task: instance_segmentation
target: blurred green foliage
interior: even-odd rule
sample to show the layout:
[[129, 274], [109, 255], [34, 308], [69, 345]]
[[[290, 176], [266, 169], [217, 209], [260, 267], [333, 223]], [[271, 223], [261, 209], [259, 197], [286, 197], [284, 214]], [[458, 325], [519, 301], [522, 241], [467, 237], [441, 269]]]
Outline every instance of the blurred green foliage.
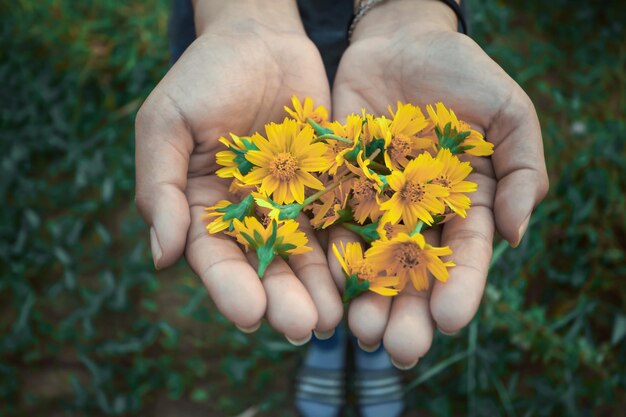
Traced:
[[[0, 415], [193, 415], [234, 415], [252, 407], [276, 415], [294, 415], [290, 405], [290, 379], [299, 353], [266, 326], [253, 336], [243, 335], [216, 313], [198, 280], [182, 266], [156, 276], [151, 265], [145, 227], [133, 207], [133, 114], [167, 69], [166, 29], [169, 4], [167, 0], [72, 2], [68, 0], [22, 0], [0, 4], [0, 145], [0, 196], [5, 203], [0, 211]], [[455, 338], [436, 336], [432, 350], [407, 377], [410, 406], [425, 416], [618, 416], [626, 411], [626, 287], [622, 284], [626, 271], [626, 123], [622, 117], [626, 112], [626, 7], [618, 2], [520, 1], [505, 4], [492, 0], [471, 2], [471, 20], [475, 39], [523, 86], [535, 103], [541, 120], [551, 180], [551, 193], [535, 214], [527, 237], [515, 251], [499, 243], [480, 312], [468, 328]]]

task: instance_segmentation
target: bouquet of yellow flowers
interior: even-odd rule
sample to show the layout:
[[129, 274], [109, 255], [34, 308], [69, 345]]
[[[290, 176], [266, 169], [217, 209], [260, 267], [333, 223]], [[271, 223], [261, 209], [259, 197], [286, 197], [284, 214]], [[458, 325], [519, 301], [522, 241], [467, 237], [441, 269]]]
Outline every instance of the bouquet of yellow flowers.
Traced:
[[423, 231], [456, 216], [465, 218], [471, 202], [467, 194], [476, 191], [478, 185], [465, 179], [472, 170], [471, 162], [462, 162], [457, 155], [487, 156], [493, 154], [493, 145], [441, 103], [426, 106], [427, 117], [418, 106], [398, 102], [395, 112], [389, 106], [390, 118], [363, 113], [349, 115], [344, 123], [328, 120], [328, 111], [322, 106], [314, 107], [312, 99], [306, 98], [303, 103], [293, 97], [293, 108], [284, 107], [289, 116], [281, 123], [268, 123], [264, 132], [242, 137], [232, 135], [218, 139], [227, 149], [217, 153], [217, 163], [223, 167], [216, 174], [222, 178], [232, 178], [231, 191], [240, 198], [238, 202], [223, 200], [206, 209], [208, 233], [224, 233], [232, 236], [247, 250], [255, 250], [259, 261], [258, 274], [262, 277], [268, 265], [278, 256], [285, 258], [309, 251], [307, 236], [299, 229], [301, 222], [308, 221], [314, 229], [324, 229], [332, 225], [340, 225], [358, 234], [370, 247], [364, 251], [360, 243], [333, 245], [333, 250], [345, 274], [344, 301], [349, 301], [367, 290], [393, 297], [411, 281], [416, 290], [429, 289], [429, 271], [435, 279], [446, 282], [453, 261], [441, 259], [453, 254], [449, 247], [435, 247], [425, 241]]

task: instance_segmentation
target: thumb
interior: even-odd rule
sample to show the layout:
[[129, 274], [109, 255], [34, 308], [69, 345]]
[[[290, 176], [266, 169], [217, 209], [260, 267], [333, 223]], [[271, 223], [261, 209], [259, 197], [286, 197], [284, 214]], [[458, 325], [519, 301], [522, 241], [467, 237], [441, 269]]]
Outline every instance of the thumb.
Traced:
[[182, 115], [176, 109], [173, 103], [149, 97], [137, 114], [135, 135], [136, 189], [135, 201], [140, 213], [150, 228], [150, 241], [154, 264], [157, 269], [168, 267], [178, 260], [184, 251], [190, 220], [189, 206], [184, 191], [186, 186], [189, 158], [193, 148], [193, 140]]
[[520, 93], [508, 102], [506, 108], [500, 111], [486, 135], [496, 143], [492, 161], [498, 183], [494, 203], [495, 220], [500, 233], [514, 248], [519, 244], [527, 228], [534, 207], [544, 198], [548, 190], [549, 182], [545, 163], [540, 125], [532, 102], [520, 88]]

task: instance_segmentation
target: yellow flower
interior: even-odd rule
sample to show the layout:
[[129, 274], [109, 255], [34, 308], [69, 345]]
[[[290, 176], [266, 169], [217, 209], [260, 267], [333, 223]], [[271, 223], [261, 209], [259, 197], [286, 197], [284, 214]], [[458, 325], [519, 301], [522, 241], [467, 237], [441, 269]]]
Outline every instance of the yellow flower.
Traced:
[[238, 219], [233, 220], [234, 231], [230, 234], [236, 237], [237, 241], [247, 249], [252, 249], [256, 251], [259, 262], [259, 268], [258, 273], [261, 278], [267, 267], [272, 261], [276, 255], [286, 258], [290, 255], [295, 255], [305, 253], [313, 249], [307, 246], [308, 240], [305, 234], [298, 230], [299, 224], [292, 220], [288, 220], [279, 224], [276, 220], [271, 220], [266, 227], [255, 217], [247, 216], [243, 219], [243, 222]]
[[418, 233], [412, 236], [405, 233], [400, 233], [389, 240], [379, 240], [372, 243], [372, 247], [365, 252], [365, 259], [376, 265], [385, 265], [388, 273], [392, 275], [397, 275], [399, 282], [397, 289], [402, 292], [410, 278], [416, 290], [421, 291], [429, 288], [428, 272], [432, 273], [435, 278], [443, 282], [448, 280], [448, 268], [456, 265], [452, 261], [444, 262], [439, 257], [450, 255], [452, 252], [449, 247], [434, 247], [426, 243], [424, 237]]
[[[469, 135], [462, 141], [461, 146], [468, 146], [472, 148], [466, 149], [463, 152], [475, 156], [487, 156], [493, 154], [493, 144], [485, 141], [481, 133], [471, 128], [469, 124], [458, 119], [452, 109], [448, 109], [440, 102], [435, 104], [435, 109], [430, 105], [426, 106], [427, 111], [434, 128], [439, 129], [440, 133], [444, 131], [447, 124], [450, 123], [451, 135], [454, 135], [465, 132], [469, 132]], [[436, 136], [432, 139], [437, 140]]]
[[333, 251], [342, 268], [347, 279], [355, 275], [357, 280], [363, 282], [369, 282], [366, 289], [384, 296], [392, 296], [398, 293], [397, 289], [389, 288], [399, 284], [398, 278], [394, 276], [383, 276], [379, 275], [379, 271], [373, 266], [382, 264], [373, 264], [363, 257], [363, 253], [360, 243], [350, 242], [344, 247], [343, 242], [340, 242], [342, 255], [336, 245], [333, 243]]
[[211, 222], [206, 225], [206, 228], [209, 233], [214, 234], [229, 228], [233, 220], [225, 220], [224, 216], [226, 213], [226, 208], [232, 204], [230, 201], [222, 200], [217, 202], [214, 206], [204, 208], [207, 213], [202, 216], [206, 219], [214, 218]]
[[280, 207], [276, 207], [265, 194], [257, 192], [251, 192], [251, 194], [255, 200], [257, 213], [259, 213], [264, 217], [271, 220], [278, 220], [280, 213]]
[[385, 163], [389, 169], [399, 169], [407, 165], [410, 157], [416, 157], [420, 150], [434, 147], [431, 139], [418, 137], [417, 135], [428, 126], [428, 122], [419, 108], [410, 104], [405, 105], [398, 101], [398, 108], [395, 114], [389, 106], [389, 110], [393, 117], [390, 121], [383, 117], [379, 118], [378, 121], [381, 137], [385, 140], [385, 151], [384, 155]]
[[350, 190], [350, 185], [348, 181], [346, 181], [332, 191], [324, 194], [320, 197], [321, 203], [314, 203], [309, 206], [314, 216], [310, 221], [311, 225], [317, 229], [324, 229], [337, 222], [341, 216], [341, 212], [346, 206]]
[[286, 106], [284, 108], [286, 112], [301, 123], [306, 124], [308, 118], [319, 124], [323, 125], [328, 119], [328, 111], [325, 107], [320, 105], [314, 109], [313, 106], [313, 100], [306, 96], [303, 105], [295, 95], [292, 99], [293, 110]]
[[460, 123], [453, 110], [451, 109], [448, 110], [441, 102], [436, 102], [434, 110], [431, 105], [427, 105], [426, 108], [427, 112], [432, 123], [442, 131], [449, 122], [452, 128], [460, 132]]
[[396, 236], [396, 235], [400, 233], [404, 233], [408, 234], [412, 231], [406, 225], [398, 223], [394, 224], [386, 220], [384, 216], [379, 220], [376, 230], [381, 240], [389, 240]]
[[368, 217], [374, 221], [378, 219], [382, 213], [379, 204], [379, 200], [378, 196], [381, 192], [380, 186], [373, 180], [365, 176], [355, 179], [351, 182], [352, 192], [352, 197], [349, 202], [353, 210], [355, 220], [362, 225]]
[[382, 133], [381, 133], [379, 124], [379, 120], [370, 114], [366, 114], [365, 109], [362, 109], [362, 114], [361, 118], [363, 122], [362, 125], [361, 139], [362, 143], [366, 146], [370, 144], [374, 139], [378, 139], [383, 137]]
[[346, 159], [352, 156], [353, 161], [355, 154], [361, 146], [360, 141], [362, 132], [363, 120], [359, 115], [352, 114], [346, 117], [346, 123], [342, 124], [338, 122], [332, 122], [328, 127], [332, 130], [334, 135], [339, 136], [348, 140], [353, 144], [349, 144], [344, 142], [331, 139], [327, 140], [328, 148], [328, 156], [332, 161], [328, 171], [330, 175], [335, 175], [338, 169], [346, 163]]
[[348, 167], [350, 171], [358, 175], [358, 177], [368, 178], [374, 182], [382, 189], [384, 186], [384, 182], [380, 174], [377, 173], [369, 168], [371, 161], [370, 159], [363, 159], [364, 152], [360, 151], [357, 155], [357, 167], [350, 165]]
[[462, 162], [447, 149], [440, 149], [436, 158], [443, 164], [443, 168], [438, 176], [431, 183], [442, 185], [449, 191], [449, 195], [442, 198], [443, 202], [453, 211], [460, 216], [466, 218], [466, 210], [470, 208], [471, 201], [465, 193], [475, 192], [477, 189], [477, 184], [469, 181], [465, 181], [465, 179], [473, 169], [469, 162]]
[[460, 127], [461, 131], [469, 131], [470, 133], [468, 137], [463, 141], [463, 146], [471, 146], [472, 148], [465, 150], [464, 153], [476, 156], [488, 156], [493, 154], [494, 150], [494, 145], [491, 143], [486, 141], [481, 133], [471, 128], [468, 123], [460, 120]]
[[294, 219], [299, 215], [303, 208], [303, 204], [297, 203], [292, 203], [284, 205], [277, 204], [270, 199], [267, 195], [259, 192], [251, 192], [251, 195], [256, 203], [257, 209], [258, 212], [270, 219], [277, 220], [283, 220]]
[[326, 149], [325, 143], [312, 143], [314, 132], [310, 125], [303, 126], [301, 131], [296, 121], [285, 119], [284, 123], [278, 124], [272, 123], [265, 126], [267, 139], [258, 134], [253, 135], [255, 143], [259, 149], [248, 151], [245, 156], [247, 160], [256, 166], [243, 179], [246, 184], [260, 184], [259, 191], [273, 198], [276, 203], [280, 204], [296, 202], [301, 203], [305, 200], [305, 187], [321, 190], [325, 186], [310, 172], [321, 172], [328, 168], [329, 160], [325, 157]]
[[[308, 240], [304, 232], [298, 231], [299, 223], [293, 220], [288, 220], [280, 223], [275, 221], [271, 222], [267, 227], [263, 226], [256, 217], [250, 216], [246, 216], [242, 222], [237, 219], [233, 220], [236, 240], [247, 248], [251, 247], [250, 241], [245, 238], [243, 234], [249, 235], [258, 246], [268, 242], [272, 234], [272, 223], [277, 225], [275, 248], [279, 253], [294, 254], [300, 254], [308, 252], [313, 249], [306, 246]], [[284, 245], [287, 247], [280, 247]]]
[[251, 163], [245, 159], [245, 155], [249, 150], [258, 149], [251, 138], [245, 138], [237, 136], [231, 133], [232, 142], [222, 136], [218, 140], [228, 148], [228, 150], [217, 152], [216, 156], [216, 160], [218, 164], [224, 167], [216, 171], [217, 176], [221, 178], [230, 178], [234, 177], [241, 180], [243, 176], [249, 172], [253, 167]]
[[440, 161], [435, 160], [429, 153], [423, 153], [409, 162], [404, 171], [394, 171], [386, 177], [389, 187], [395, 191], [392, 197], [387, 201], [381, 204], [380, 209], [386, 212], [385, 219], [393, 224], [397, 223], [401, 217], [406, 226], [412, 231], [419, 219], [430, 226], [434, 221], [432, 214], [442, 213], [445, 207], [440, 198], [447, 197], [449, 193], [445, 186], [429, 183], [440, 175], [443, 165]]
[[252, 192], [257, 189], [256, 185], [251, 184], [247, 184], [243, 182], [243, 178], [239, 179], [235, 179], [230, 183], [229, 187], [228, 192], [241, 198], [246, 196]]
[[354, 218], [362, 225], [368, 217], [373, 221], [376, 221], [382, 213], [380, 209], [380, 196], [384, 187], [384, 183], [379, 174], [369, 169], [370, 159], [363, 160], [363, 151], [360, 151], [357, 156], [357, 167], [350, 164], [346, 165], [358, 177], [351, 182], [352, 192], [352, 197], [350, 200], [350, 204], [354, 212]]
[[203, 216], [204, 218], [209, 219], [215, 217], [206, 227], [207, 231], [212, 234], [227, 229], [232, 230], [232, 221], [235, 219], [241, 219], [250, 214], [253, 208], [253, 197], [249, 195], [236, 204], [229, 201], [225, 200], [218, 201], [214, 206], [205, 208], [208, 213]]

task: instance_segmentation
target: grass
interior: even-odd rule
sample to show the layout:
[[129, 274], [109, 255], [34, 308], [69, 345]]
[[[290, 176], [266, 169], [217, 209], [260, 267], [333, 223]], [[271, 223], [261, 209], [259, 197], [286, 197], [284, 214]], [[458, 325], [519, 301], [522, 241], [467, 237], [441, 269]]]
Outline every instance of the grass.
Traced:
[[[0, 415], [168, 415], [202, 413], [209, 416], [234, 415], [247, 410], [281, 416], [295, 416], [290, 404], [290, 380], [300, 352], [265, 326], [252, 337], [244, 336], [215, 311], [199, 281], [182, 264], [173, 270], [155, 274], [150, 263], [147, 233], [132, 203], [134, 170], [133, 127], [135, 110], [167, 70], [167, 28], [168, 0], [78, 3], [65, 0], [18, 1], [0, 5], [0, 103], [0, 195], [5, 202], [0, 218]], [[534, 215], [529, 233], [517, 250], [499, 244], [480, 312], [467, 329], [454, 339], [437, 335], [431, 351], [407, 377], [411, 414], [435, 416], [619, 416], [626, 410], [626, 290], [622, 283], [626, 270], [626, 149], [625, 97], [626, 83], [625, 7], [618, 2], [518, 1], [504, 3], [483, 0], [470, 3], [474, 37], [523, 87], [535, 103], [542, 125], [551, 184], [550, 194]]]

